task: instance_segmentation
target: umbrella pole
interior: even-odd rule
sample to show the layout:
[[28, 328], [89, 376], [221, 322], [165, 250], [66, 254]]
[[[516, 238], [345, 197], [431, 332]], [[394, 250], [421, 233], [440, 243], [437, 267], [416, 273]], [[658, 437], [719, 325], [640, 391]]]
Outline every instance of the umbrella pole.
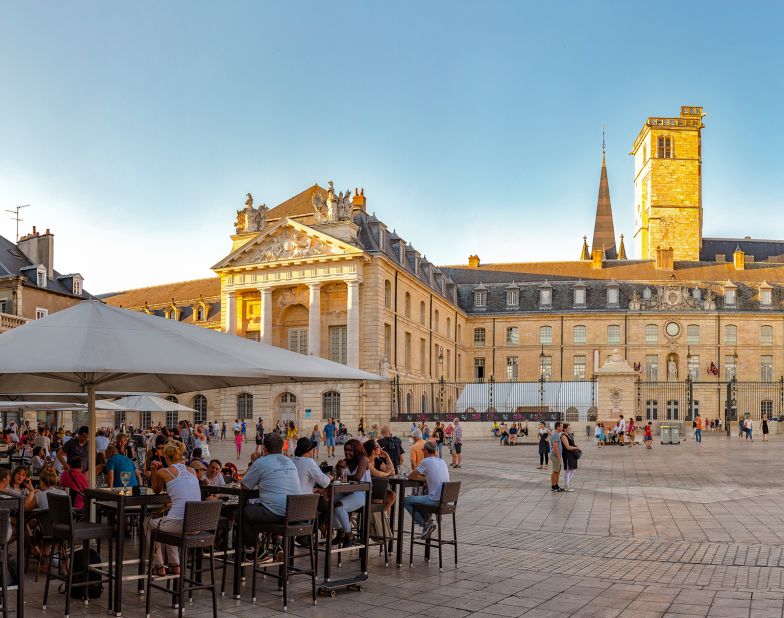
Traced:
[[88, 401], [88, 424], [89, 430], [88, 451], [89, 455], [88, 459], [89, 487], [95, 488], [96, 484], [96, 447], [95, 443], [96, 425], [96, 414], [95, 385], [89, 383], [87, 387]]

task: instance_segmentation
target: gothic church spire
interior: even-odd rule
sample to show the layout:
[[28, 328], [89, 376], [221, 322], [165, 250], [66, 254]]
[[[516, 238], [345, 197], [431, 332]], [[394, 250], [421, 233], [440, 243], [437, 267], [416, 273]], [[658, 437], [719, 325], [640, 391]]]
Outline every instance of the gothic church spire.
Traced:
[[605, 259], [616, 259], [617, 255], [609, 187], [606, 168], [604, 130], [603, 132], [602, 149], [602, 163], [593, 237], [591, 249], [594, 250], [599, 249], [603, 249]]

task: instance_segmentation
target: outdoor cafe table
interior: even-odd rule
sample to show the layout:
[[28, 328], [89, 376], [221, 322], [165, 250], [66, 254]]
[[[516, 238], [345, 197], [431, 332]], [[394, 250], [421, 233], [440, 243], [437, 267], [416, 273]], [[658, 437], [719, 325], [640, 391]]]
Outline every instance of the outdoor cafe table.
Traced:
[[[135, 495], [132, 488], [89, 488], [85, 490], [86, 512], [90, 512], [90, 502], [109, 503], [115, 508], [117, 527], [115, 541], [115, 579], [114, 612], [117, 617], [121, 616], [122, 604], [123, 580], [138, 580], [138, 589], [140, 593], [144, 591], [145, 567], [145, 545], [146, 537], [143, 524], [148, 508], [162, 505], [168, 501], [168, 497], [166, 493], [155, 494], [150, 487], [140, 487], [138, 495]], [[125, 531], [125, 518], [130, 515], [140, 515], [139, 547], [139, 558], [128, 560], [127, 564], [138, 563], [138, 574], [123, 577], [124, 557]], [[130, 511], [129, 507], [140, 507], [139, 511]]]
[[[24, 618], [24, 560], [25, 556], [24, 547], [25, 514], [23, 497], [7, 491], [0, 491], [0, 507], [9, 510], [11, 514], [16, 516], [16, 525], [14, 531], [16, 539], [17, 554], [16, 558], [17, 568], [17, 578], [18, 584], [16, 587], [17, 596], [16, 609], [16, 616], [19, 618]], [[10, 591], [15, 588], [9, 585], [6, 590]], [[6, 568], [6, 565], [0, 565], [0, 568]], [[2, 534], [7, 534], [7, 531], [2, 531]], [[8, 560], [8, 554], [6, 551], [6, 560]], [[9, 599], [3, 599], [6, 604]]]
[[[243, 562], [243, 534], [244, 508], [249, 499], [258, 497], [258, 490], [245, 489], [238, 485], [228, 485], [220, 486], [202, 485], [201, 490], [203, 499], [210, 495], [227, 496], [231, 498], [223, 504], [225, 508], [234, 507], [237, 511], [234, 524], [234, 531], [232, 547], [234, 552], [233, 593], [235, 599], [240, 599], [240, 589], [242, 578], [242, 570], [244, 566], [253, 565], [252, 561]], [[230, 551], [227, 546], [224, 550], [224, 561]]]
[[[405, 495], [408, 488], [420, 487], [425, 483], [422, 481], [395, 476], [389, 478], [390, 486], [394, 488], [397, 493], [397, 499], [393, 505], [390, 520], [390, 524], [393, 535], [396, 539], [396, 563], [397, 567], [401, 567], [402, 559], [404, 527]], [[397, 509], [397, 529], [395, 532], [395, 513], [394, 509]]]

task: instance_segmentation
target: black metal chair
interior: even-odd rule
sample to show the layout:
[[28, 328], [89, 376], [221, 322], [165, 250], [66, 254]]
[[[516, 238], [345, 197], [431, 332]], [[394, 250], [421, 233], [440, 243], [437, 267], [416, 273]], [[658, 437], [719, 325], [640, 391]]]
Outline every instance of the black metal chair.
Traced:
[[[252, 575], [252, 602], [256, 601], [256, 573], [270, 576], [278, 580], [278, 589], [282, 589], [283, 597], [283, 609], [287, 612], [288, 598], [288, 580], [290, 575], [311, 575], [313, 604], [316, 605], [316, 566], [315, 549], [317, 541], [316, 527], [319, 497], [314, 494], [287, 496], [285, 522], [278, 524], [257, 524], [256, 529]], [[259, 534], [266, 534], [283, 537], [283, 560], [270, 563], [258, 564]], [[294, 554], [294, 538], [306, 536], [310, 538], [308, 553]], [[309, 556], [310, 569], [294, 567], [294, 559]], [[280, 567], [277, 575], [264, 571], [270, 567]]]
[[378, 544], [383, 545], [385, 567], [388, 567], [389, 539], [386, 533], [386, 529], [388, 524], [385, 520], [386, 514], [384, 508], [384, 504], [389, 486], [389, 480], [386, 478], [372, 478], [372, 488], [370, 510], [369, 517], [374, 518], [376, 514], [380, 514], [382, 536], [369, 536]]
[[[458, 563], [456, 518], [456, 511], [461, 482], [457, 481], [443, 483], [440, 500], [437, 505], [414, 505], [412, 515], [418, 512], [430, 515], [436, 515], [438, 539], [434, 541], [430, 538], [423, 540], [415, 540], [414, 525], [415, 517], [411, 517], [410, 566], [413, 566], [414, 545], [421, 545], [426, 547], [425, 553], [428, 562], [432, 543], [438, 544], [439, 570], [443, 572], [442, 555], [442, 545], [454, 545], [455, 563], [456, 567]], [[453, 539], [445, 541], [442, 537], [442, 516], [452, 514], [453, 532]]]
[[10, 522], [10, 511], [5, 508], [0, 508], [0, 575], [2, 591], [2, 614], [3, 618], [8, 618], [8, 589], [6, 572], [8, 561], [7, 550], [8, 552], [7, 537], [7, 533]]
[[[54, 551], [50, 551], [43, 601], [43, 609], [46, 610], [51, 579], [65, 582], [65, 618], [69, 618], [70, 612], [71, 591], [73, 587], [83, 588], [83, 600], [87, 600], [87, 586], [108, 582], [108, 607], [112, 608], [113, 594], [113, 532], [111, 526], [87, 521], [75, 521], [70, 496], [51, 492], [47, 496], [52, 537], [53, 543], [59, 543], [63, 549], [59, 557], [60, 563], [67, 562], [67, 576], [52, 572]], [[90, 565], [89, 559], [90, 541], [108, 539], [108, 565], [105, 571]], [[82, 581], [74, 583], [74, 554], [78, 544], [82, 545], [84, 569]], [[98, 579], [90, 579], [92, 573], [98, 573]]]
[[[154, 527], [151, 532], [147, 573], [146, 616], [150, 617], [152, 589], [160, 590], [172, 596], [173, 602], [178, 609], [179, 618], [183, 615], [185, 594], [200, 589], [209, 589], [212, 595], [213, 617], [217, 618], [217, 600], [215, 586], [214, 547], [222, 503], [217, 500], [199, 502], [186, 502], [185, 507], [182, 531], [178, 533], [166, 532]], [[156, 543], [178, 547], [180, 558], [180, 573], [176, 575], [152, 578], [154, 548]], [[191, 577], [185, 578], [189, 550], [209, 550], [211, 582], [206, 584], [194, 578], [192, 572]], [[175, 580], [176, 584], [172, 589], [154, 582]]]

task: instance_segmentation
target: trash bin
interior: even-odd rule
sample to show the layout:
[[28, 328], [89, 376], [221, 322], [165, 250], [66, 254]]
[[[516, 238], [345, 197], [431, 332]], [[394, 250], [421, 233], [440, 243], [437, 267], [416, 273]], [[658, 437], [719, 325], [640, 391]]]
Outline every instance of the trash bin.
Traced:
[[671, 440], [671, 444], [680, 444], [680, 427], [676, 425], [670, 428]]
[[661, 444], [671, 444], [671, 426], [661, 426], [660, 429]]

